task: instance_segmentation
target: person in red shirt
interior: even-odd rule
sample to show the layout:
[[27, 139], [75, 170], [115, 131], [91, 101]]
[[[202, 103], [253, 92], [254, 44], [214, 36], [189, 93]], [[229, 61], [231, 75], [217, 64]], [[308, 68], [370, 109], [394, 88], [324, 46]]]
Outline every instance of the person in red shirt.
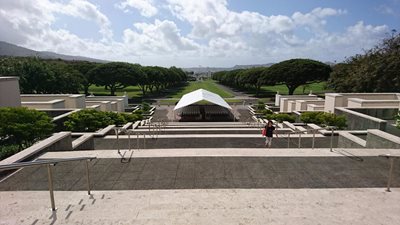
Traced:
[[[264, 128], [263, 135], [266, 137], [265, 142], [265, 146], [269, 148], [271, 147], [272, 143], [273, 134], [277, 132], [275, 132], [275, 127], [273, 125], [272, 121], [268, 121], [268, 122]], [[278, 136], [277, 133], [276, 136]]]

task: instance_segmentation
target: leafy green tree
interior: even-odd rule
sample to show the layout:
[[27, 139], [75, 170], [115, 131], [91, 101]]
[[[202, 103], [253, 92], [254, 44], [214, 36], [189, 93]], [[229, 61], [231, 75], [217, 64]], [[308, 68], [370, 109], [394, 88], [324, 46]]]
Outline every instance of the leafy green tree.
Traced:
[[44, 60], [37, 58], [21, 58], [7, 57], [0, 60], [0, 75], [19, 76], [20, 80], [20, 88], [22, 93], [33, 93], [37, 94], [58, 93], [78, 93], [84, 78], [77, 71], [70, 68], [65, 61], [55, 60]]
[[292, 95], [297, 87], [303, 85], [320, 81], [324, 81], [328, 79], [330, 74], [331, 70], [330, 66], [320, 62], [314, 60], [308, 59], [291, 59], [273, 65], [269, 67], [266, 73], [270, 76], [269, 77], [277, 83], [281, 83], [287, 85], [289, 95]]
[[94, 83], [93, 80], [92, 73], [89, 73], [89, 71], [95, 68], [98, 64], [98, 63], [89, 62], [85, 61], [75, 61], [70, 64], [70, 65], [74, 70], [78, 71], [83, 79], [82, 78], [81, 84], [84, 91], [85, 95], [89, 95], [89, 87]]
[[135, 84], [137, 81], [137, 77], [134, 77], [137, 72], [136, 69], [137, 67], [132, 64], [128, 63], [120, 62], [110, 62], [112, 63], [101, 64], [89, 71], [89, 76], [93, 77], [93, 83], [98, 86], [105, 86], [106, 89], [110, 90], [110, 95], [115, 95], [116, 90], [122, 89], [129, 85]]
[[356, 55], [349, 58], [344, 62], [335, 66], [329, 80], [328, 85], [338, 92], [398, 92], [400, 89], [400, 65], [400, 34], [393, 32], [391, 37], [385, 39], [375, 47], [367, 51], [363, 54]]
[[51, 81], [51, 85], [47, 88], [48, 93], [79, 93], [79, 91], [82, 87], [82, 83], [83, 83], [85, 79], [82, 74], [70, 67], [64, 62], [49, 62], [48, 65], [49, 70], [52, 75], [53, 80]]
[[18, 145], [20, 149], [29, 146], [37, 141], [50, 135], [54, 129], [54, 125], [50, 117], [46, 113], [38, 111], [33, 109], [29, 109], [24, 107], [5, 107], [0, 109], [0, 143], [7, 144], [14, 144]]

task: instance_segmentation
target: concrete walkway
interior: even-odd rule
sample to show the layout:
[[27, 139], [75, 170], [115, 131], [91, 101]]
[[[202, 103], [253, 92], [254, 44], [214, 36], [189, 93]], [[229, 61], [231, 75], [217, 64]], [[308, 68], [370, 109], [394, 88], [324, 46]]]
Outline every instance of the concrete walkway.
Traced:
[[[235, 189], [246, 188], [274, 189], [289, 188], [385, 188], [388, 178], [388, 159], [377, 157], [378, 153], [390, 153], [390, 150], [364, 154], [360, 150], [331, 152], [327, 150], [308, 150], [282, 149], [278, 150], [226, 149], [214, 149], [171, 150], [161, 149], [160, 150], [122, 151], [123, 160], [116, 150], [100, 151], [90, 151], [60, 152], [47, 153], [43, 158], [62, 158], [84, 156], [98, 156], [98, 158], [90, 163], [91, 181], [94, 190], [148, 190], [171, 189], [204, 189], [231, 188]], [[47, 190], [47, 172], [46, 167], [32, 167], [23, 169], [0, 183], [0, 191], [31, 190]], [[85, 166], [83, 162], [68, 162], [56, 164], [53, 170], [55, 190], [70, 191], [85, 190], [86, 186]], [[392, 182], [392, 187], [400, 187], [400, 167], [395, 166]]]
[[400, 189], [393, 189], [392, 193], [384, 192], [382, 188], [374, 189], [366, 189], [225, 189], [203, 190], [156, 190], [148, 191], [144, 190], [130, 191], [94, 191], [92, 196], [88, 196], [84, 191], [74, 192], [55, 192], [55, 198], [57, 211], [52, 213], [49, 209], [50, 202], [48, 191], [0, 192], [0, 224], [36, 225], [43, 224], [83, 224], [87, 225], [96, 224], [179, 224], [192, 225], [257, 224], [287, 224], [306, 225], [321, 224], [328, 225], [332, 224], [373, 225], [398, 225], [400, 220]]

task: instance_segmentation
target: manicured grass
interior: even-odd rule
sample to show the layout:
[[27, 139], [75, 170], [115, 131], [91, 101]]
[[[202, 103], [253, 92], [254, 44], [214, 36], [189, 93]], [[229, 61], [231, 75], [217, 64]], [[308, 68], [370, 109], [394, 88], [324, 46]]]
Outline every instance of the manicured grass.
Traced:
[[168, 96], [170, 98], [181, 98], [183, 95], [196, 90], [199, 89], [204, 89], [217, 94], [221, 96], [223, 98], [229, 98], [234, 96], [224, 90], [218, 86], [217, 85], [214, 80], [208, 79], [210, 80], [201, 81], [197, 81], [189, 82], [187, 86], [181, 87], [183, 88], [174, 93]]
[[[309, 94], [311, 89], [313, 91], [311, 92], [315, 94], [320, 93], [324, 93], [332, 91], [333, 90], [325, 89], [326, 83], [327, 82], [317, 82], [319, 83], [314, 83], [307, 85], [305, 85], [305, 89], [304, 86], [304, 85], [299, 87], [295, 90], [294, 94]], [[276, 93], [278, 90], [280, 94], [284, 94], [284, 95], [288, 94], [288, 88], [285, 86], [287, 85], [277, 85], [273, 86], [264, 86], [263, 85], [262, 90], [268, 92], [272, 92]], [[303, 93], [303, 88], [304, 88], [304, 92]]]
[[[231, 94], [225, 91], [216, 85], [215, 81], [211, 80], [207, 80], [203, 81], [192, 81], [188, 83], [188, 85], [174, 89], [174, 88], [168, 91], [170, 93], [163, 96], [158, 97], [176, 98], [180, 99], [183, 95], [201, 88], [210, 91], [219, 95], [224, 98], [228, 98], [233, 97]], [[129, 98], [136, 97], [141, 97], [141, 91], [138, 86], [129, 86], [122, 90], [118, 90], [115, 95], [123, 95], [126, 90]], [[95, 95], [110, 95], [110, 91], [105, 89], [103, 86], [98, 86], [92, 85], [89, 89], [89, 93], [93, 93]]]
[[[140, 97], [142, 92], [141, 91], [138, 86], [129, 86], [125, 88], [126, 89], [116, 91], [115, 95], [116, 94], [118, 96], [122, 96], [124, 93], [126, 91], [129, 97], [129, 98], [136, 97]], [[105, 87], [103, 86], [99, 86], [91, 85], [89, 88], [89, 93], [93, 93], [95, 95], [110, 95], [110, 91], [105, 89]]]
[[[165, 105], [172, 105], [176, 104], [179, 100], [179, 98], [172, 98], [174, 99], [170, 98], [172, 99], [164, 99], [160, 100], [160, 104]], [[240, 103], [244, 100], [238, 99], [233, 99], [225, 98], [224, 100], [228, 103], [232, 104], [235, 103]], [[204, 102], [202, 101], [197, 103], [195, 104], [209, 104], [211, 103], [204, 101]]]

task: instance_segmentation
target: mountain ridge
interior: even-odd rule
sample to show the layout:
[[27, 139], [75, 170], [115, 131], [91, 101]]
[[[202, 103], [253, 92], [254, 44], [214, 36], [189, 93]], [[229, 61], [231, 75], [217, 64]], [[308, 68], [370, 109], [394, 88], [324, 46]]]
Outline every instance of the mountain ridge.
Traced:
[[62, 54], [57, 53], [48, 51], [37, 51], [16, 45], [7, 42], [1, 41], [0, 42], [0, 56], [22, 57], [38, 57], [44, 59], [60, 59], [68, 61], [84, 61], [95, 62], [104, 63], [109, 61], [104, 60], [87, 57], [79, 56], [74, 56]]

